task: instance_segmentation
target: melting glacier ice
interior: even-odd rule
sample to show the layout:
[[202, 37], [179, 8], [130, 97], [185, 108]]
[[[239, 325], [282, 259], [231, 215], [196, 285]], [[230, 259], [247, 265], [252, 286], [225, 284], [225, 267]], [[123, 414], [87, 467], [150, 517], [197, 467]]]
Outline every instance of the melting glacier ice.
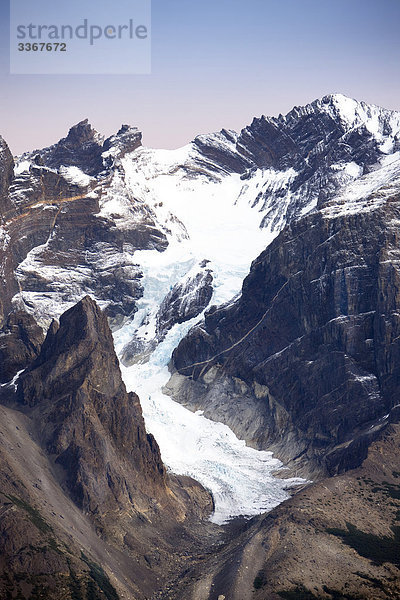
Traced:
[[283, 465], [267, 451], [258, 451], [246, 446], [245, 442], [238, 439], [226, 425], [206, 419], [200, 412], [193, 413], [162, 393], [162, 388], [169, 379], [167, 364], [173, 350], [192, 323], [174, 326], [152, 355], [148, 363], [135, 365], [127, 368], [121, 365], [124, 380], [129, 391], [134, 391], [139, 395], [147, 428], [155, 437], [160, 447], [162, 458], [170, 470], [178, 474], [191, 476], [212, 492], [216, 509], [210, 519], [220, 525], [230, 518], [241, 515], [249, 517], [271, 509], [289, 497], [286, 487], [305, 481], [297, 478], [283, 480], [271, 474]]
[[[147, 362], [127, 367], [121, 364], [122, 374], [128, 390], [136, 392], [140, 398], [147, 429], [156, 437], [164, 462], [172, 472], [193, 477], [213, 493], [215, 508], [212, 520], [219, 524], [238, 515], [252, 516], [271, 509], [289, 497], [287, 488], [305, 481], [297, 478], [281, 479], [271, 474], [282, 466], [281, 462], [273, 457], [271, 452], [255, 450], [246, 446], [227, 426], [207, 419], [199, 412], [194, 414], [161, 391], [169, 379], [168, 364], [174, 349], [190, 327], [201, 319], [201, 315], [187, 323], [175, 325], [154, 351]], [[250, 267], [251, 262], [271, 240], [273, 236], [258, 228], [258, 215], [237, 205], [233, 208], [223, 196], [217, 199], [210, 195], [201, 202], [189, 202], [184, 192], [180, 198], [174, 195], [174, 212], [184, 223], [191, 238], [179, 242], [171, 240], [168, 249], [162, 253], [151, 250], [138, 252], [134, 254], [143, 272], [144, 295], [138, 302], [138, 310], [133, 321], [116, 332], [114, 336], [117, 353], [121, 354], [124, 347], [135, 334], [152, 338], [155, 328], [155, 316], [161, 301], [171, 288], [203, 259], [209, 259], [209, 266], [213, 271], [215, 288], [212, 303], [217, 304], [225, 303], [240, 292], [242, 282]]]

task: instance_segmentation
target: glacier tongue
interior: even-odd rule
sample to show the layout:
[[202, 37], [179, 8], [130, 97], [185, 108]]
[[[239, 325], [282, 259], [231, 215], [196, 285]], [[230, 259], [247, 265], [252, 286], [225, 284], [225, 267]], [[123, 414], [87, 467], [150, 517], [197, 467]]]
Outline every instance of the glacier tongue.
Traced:
[[[271, 474], [283, 465], [278, 459], [274, 459], [271, 452], [255, 450], [246, 446], [244, 441], [239, 440], [226, 425], [208, 420], [198, 412], [194, 414], [162, 393], [162, 388], [169, 379], [167, 364], [174, 348], [193, 323], [189, 322], [181, 325], [175, 325], [164, 340], [153, 353], [148, 363], [134, 365], [128, 368], [121, 365], [122, 373], [128, 391], [135, 391], [139, 395], [147, 428], [157, 439], [163, 460], [170, 470], [178, 474], [191, 476], [212, 492], [216, 509], [210, 520], [220, 525], [234, 516], [244, 515], [249, 517], [271, 509], [289, 497], [286, 487], [305, 482], [300, 478], [280, 479]], [[119, 336], [123, 337], [121, 329], [116, 335], [117, 343]]]
[[[169, 379], [168, 364], [174, 349], [190, 327], [201, 319], [201, 315], [188, 322], [174, 325], [165, 338], [155, 349], [146, 363], [138, 363], [128, 367], [121, 364], [122, 375], [128, 390], [139, 394], [147, 429], [157, 438], [165, 464], [175, 473], [192, 476], [212, 492], [216, 504], [212, 520], [220, 524], [233, 517], [240, 515], [252, 516], [271, 509], [289, 496], [287, 488], [305, 480], [297, 479], [280, 479], [271, 474], [283, 465], [270, 452], [258, 451], [248, 447], [225, 425], [208, 420], [200, 414], [194, 414], [163, 393], [162, 389]], [[134, 255], [144, 275], [142, 281], [144, 295], [138, 302], [138, 310], [133, 321], [114, 333], [116, 351], [120, 356], [133, 335], [150, 338], [154, 334], [156, 313], [160, 303], [171, 287], [193, 270], [202, 259], [207, 259], [214, 275], [214, 292], [212, 303], [223, 304], [240, 292], [243, 279], [248, 272], [252, 260], [275, 236], [256, 227], [257, 214], [240, 205], [228, 208], [228, 196], [216, 199], [203, 193], [203, 201], [188, 204], [184, 194], [174, 196], [174, 212], [184, 221], [191, 239], [171, 243], [164, 252], [140, 251]]]

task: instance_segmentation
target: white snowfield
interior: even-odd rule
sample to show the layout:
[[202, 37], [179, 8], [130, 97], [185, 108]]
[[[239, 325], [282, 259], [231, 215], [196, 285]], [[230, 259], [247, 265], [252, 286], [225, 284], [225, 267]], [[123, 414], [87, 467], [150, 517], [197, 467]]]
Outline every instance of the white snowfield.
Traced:
[[400, 152], [382, 157], [380, 163], [373, 171], [362, 176], [343, 187], [327, 207], [322, 209], [323, 216], [330, 218], [374, 210], [383, 205], [389, 197], [400, 191]]
[[388, 154], [392, 151], [395, 139], [398, 138], [400, 131], [400, 113], [397, 111], [391, 111], [378, 106], [357, 101], [342, 94], [331, 94], [332, 102], [324, 105], [324, 108], [334, 119], [337, 114], [350, 130], [363, 125], [381, 144], [381, 151]]
[[[271, 452], [258, 451], [248, 447], [225, 425], [211, 421], [198, 413], [194, 414], [163, 393], [162, 389], [169, 379], [168, 363], [173, 350], [192, 325], [198, 321], [200, 317], [186, 323], [174, 326], [154, 352], [147, 363], [139, 363], [127, 368], [121, 364], [122, 375], [128, 390], [136, 392], [140, 398], [147, 430], [153, 434], [159, 444], [163, 461], [172, 472], [193, 477], [213, 493], [215, 510], [211, 520], [219, 525], [236, 516], [243, 515], [250, 517], [271, 509], [289, 497], [287, 488], [297, 484], [305, 484], [304, 480], [299, 478], [281, 479], [271, 474], [283, 467], [282, 463], [273, 457]], [[157, 300], [164, 296], [171, 283], [179, 277], [179, 264], [183, 271], [188, 265], [182, 256], [182, 263], [176, 263], [176, 248], [163, 253], [163, 265], [158, 265], [151, 254], [144, 252], [142, 266], [146, 262], [144, 287], [145, 293], [134, 322], [125, 326], [114, 334], [117, 353], [121, 351], [146, 314], [154, 315], [158, 304]], [[230, 264], [230, 270], [220, 269], [219, 274], [219, 287], [214, 297], [223, 299], [230, 294], [240, 280], [239, 271], [234, 272], [234, 266]], [[155, 330], [151, 319], [145, 331]], [[164, 259], [170, 253], [171, 263]]]
[[[189, 411], [161, 392], [169, 378], [168, 363], [174, 349], [190, 327], [201, 319], [201, 315], [187, 323], [175, 325], [151, 356], [149, 362], [127, 368], [121, 365], [124, 380], [129, 391], [139, 394], [147, 428], [155, 437], [160, 446], [163, 462], [175, 473], [192, 476], [212, 492], [216, 504], [212, 520], [220, 524], [233, 517], [240, 515], [252, 516], [272, 508], [289, 497], [286, 487], [305, 482], [300, 479], [280, 479], [271, 474], [283, 465], [268, 452], [260, 452], [248, 447], [226, 426]], [[184, 224], [189, 237], [178, 241], [171, 240], [166, 252], [145, 251], [137, 252], [135, 256], [143, 271], [144, 296], [138, 303], [138, 310], [133, 321], [114, 334], [117, 353], [121, 353], [134, 334], [148, 341], [155, 333], [155, 317], [161, 302], [170, 289], [178, 282], [199, 270], [198, 265], [204, 259], [208, 259], [207, 267], [213, 271], [215, 288], [211, 303], [220, 304], [230, 301], [240, 290], [253, 258], [258, 255], [275, 236], [259, 226], [259, 215], [239, 200], [234, 206], [231, 199], [240, 187], [240, 178], [228, 179], [219, 185], [189, 182], [172, 193], [168, 176], [159, 185], [165, 210], [171, 210]]]
[[77, 185], [81, 187], [85, 187], [89, 186], [93, 178], [85, 174], [82, 170], [75, 166], [63, 167], [63, 165], [60, 169], [60, 173], [69, 183]]

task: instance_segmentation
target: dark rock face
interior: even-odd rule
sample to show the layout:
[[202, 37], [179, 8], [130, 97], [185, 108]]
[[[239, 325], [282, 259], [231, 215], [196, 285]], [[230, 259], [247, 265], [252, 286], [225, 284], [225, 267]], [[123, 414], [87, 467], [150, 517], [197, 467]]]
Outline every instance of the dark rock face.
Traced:
[[1, 223], [1, 218], [7, 210], [11, 207], [8, 195], [8, 190], [13, 178], [14, 161], [11, 153], [4, 139], [0, 135], [0, 221]]
[[80, 197], [76, 201], [60, 203], [60, 210], [47, 211], [54, 219], [51, 237], [45, 239], [46, 245], [35, 251], [35, 264], [17, 267], [16, 273], [20, 286], [28, 295], [38, 293], [48, 297], [54, 296], [54, 303], [77, 300], [86, 293], [96, 294], [97, 299], [107, 301], [107, 314], [116, 323], [136, 311], [136, 300], [142, 296], [141, 272], [128, 252], [124, 252], [124, 247], [129, 250], [148, 243], [148, 232], [144, 227], [120, 232], [114, 223], [98, 216], [99, 208], [98, 199], [90, 197]]
[[[211, 177], [216, 173], [240, 173], [243, 180], [250, 179], [255, 169], [272, 170], [274, 176], [270, 184], [267, 179], [254, 200], [254, 204], [263, 214], [261, 226], [279, 232], [283, 225], [302, 215], [319, 201], [332, 198], [339, 188], [350, 180], [370, 171], [386, 153], [382, 148], [382, 141], [385, 136], [391, 137], [392, 153], [400, 147], [398, 128], [392, 121], [394, 113], [359, 102], [354, 101], [339, 94], [331, 94], [302, 107], [296, 107], [285, 116], [254, 118], [251, 124], [237, 133], [224, 130], [215, 134], [198, 136], [193, 143], [199, 154], [192, 170], [188, 167], [189, 174], [194, 175], [199, 168], [209, 173]], [[371, 123], [372, 116], [378, 124], [383, 136], [377, 135]], [[350, 171], [346, 171], [345, 165], [350, 165]]]
[[[372, 435], [384, 425], [386, 416], [397, 402], [400, 381], [398, 370], [400, 345], [398, 311], [400, 298], [397, 292], [400, 282], [396, 260], [399, 244], [398, 232], [399, 198], [393, 197], [377, 210], [333, 218], [319, 213], [292, 224], [254, 261], [249, 276], [245, 279], [241, 298], [232, 307], [208, 310], [203, 326], [194, 328], [173, 353], [173, 366], [185, 379], [175, 375], [169, 386], [181, 400], [231, 424], [254, 445], [275, 447], [282, 458], [309, 461], [309, 470], [332, 473], [356, 466], [364, 459]], [[249, 413], [242, 412], [243, 422], [237, 422], [243, 396], [251, 406]]]
[[95, 176], [104, 169], [101, 156], [103, 149], [103, 140], [96, 131], [92, 128], [87, 119], [85, 119], [70, 129], [67, 137], [62, 139], [55, 145], [39, 153], [40, 159], [47, 167], [58, 169], [62, 166], [76, 166], [83, 170], [88, 175]]
[[169, 330], [177, 323], [183, 323], [199, 315], [208, 305], [211, 299], [213, 292], [212, 282], [213, 278], [212, 273], [210, 269], [204, 269], [185, 281], [174, 286], [161, 303], [157, 316], [157, 326], [156, 328], [158, 337], [162, 339]]
[[5, 327], [3, 333], [0, 337], [0, 383], [4, 383], [9, 381], [20, 371], [26, 368], [38, 355], [44, 339], [43, 331], [37, 324], [31, 315], [25, 312], [21, 311], [10, 314]]
[[[117, 134], [105, 140], [103, 147], [103, 152], [108, 152], [112, 148], [118, 150], [118, 158], [123, 158], [128, 153], [132, 152], [141, 146], [142, 134], [137, 128], [126, 125], [122, 125]], [[114, 163], [113, 158], [106, 156], [104, 159], [107, 166], [109, 166]]]
[[[234, 132], [223, 130], [218, 134], [197, 137], [194, 142], [204, 156], [228, 170], [242, 174], [248, 169], [259, 168], [283, 170], [291, 167], [304, 171], [305, 177], [313, 172], [325, 161], [326, 167], [340, 160], [349, 161], [371, 165], [375, 163], [380, 152], [376, 139], [361, 120], [357, 121], [357, 112], [363, 111], [367, 116], [371, 116], [369, 106], [362, 102], [355, 104], [354, 127], [343, 118], [341, 104], [349, 99], [334, 94], [326, 96], [303, 107], [295, 107], [286, 116], [254, 118], [250, 125], [241, 130], [239, 135]], [[391, 131], [390, 119], [392, 112], [379, 109], [383, 126], [383, 130], [386, 134]]]
[[[126, 125], [122, 125], [119, 131], [105, 140], [99, 135], [85, 119], [70, 129], [67, 137], [62, 139], [56, 144], [43, 150], [34, 152], [36, 164], [43, 165], [55, 169], [72, 166], [78, 167], [89, 176], [97, 176], [113, 166], [116, 157], [122, 158], [128, 153], [132, 152], [141, 146], [142, 133], [136, 128]], [[107, 152], [113, 147], [113, 155], [102, 154]]]
[[[188, 551], [203, 552], [202, 543], [192, 536], [212, 509], [211, 495], [192, 479], [167, 475], [155, 439], [146, 432], [138, 396], [133, 393], [127, 393], [121, 377], [106, 316], [91, 298], [86, 297], [61, 317], [59, 324], [54, 320], [38, 355], [19, 378], [17, 392], [0, 398], [0, 597], [17, 596], [24, 600], [36, 596], [56, 600], [63, 598], [89, 600], [132, 598], [143, 600], [151, 596], [186, 567]], [[8, 325], [12, 335], [17, 326], [23, 331], [34, 329], [30, 317], [24, 313], [10, 316]]]
[[[53, 232], [55, 228], [62, 209], [73, 212], [72, 199], [83, 199], [83, 189], [69, 184], [61, 176], [44, 168], [33, 167], [28, 176], [17, 177], [11, 187], [10, 192], [12, 199], [17, 198], [19, 202], [14, 202], [14, 207], [7, 215], [5, 226], [8, 238], [7, 242], [0, 251], [5, 277], [3, 282], [4, 286], [2, 298], [3, 302], [3, 314], [7, 314], [12, 308], [11, 301], [14, 295], [23, 288], [22, 282], [18, 282], [15, 272], [18, 266], [33, 248], [45, 244]], [[85, 209], [98, 210], [98, 204], [92, 200], [86, 203], [85, 208], [81, 208], [80, 217]]]
[[113, 348], [113, 341], [106, 317], [88, 296], [60, 318], [60, 325], [53, 321], [39, 355], [30, 368], [21, 375], [18, 385], [18, 401], [34, 410], [41, 422], [42, 433], [47, 449], [65, 469], [68, 487], [75, 502], [81, 507], [95, 514], [131, 503], [133, 496], [138, 504], [141, 497], [165, 494], [165, 472], [157, 444], [152, 436], [146, 433], [138, 397], [134, 393], [128, 394], [121, 379], [117, 358]]
[[[42, 325], [48, 327], [52, 316], [57, 315], [90, 292], [105, 306], [112, 325], [117, 327], [136, 311], [136, 301], [142, 294], [140, 279], [142, 275], [133, 258], [134, 250], [154, 248], [162, 252], [167, 246], [166, 236], [156, 221], [152, 210], [134, 198], [129, 198], [123, 215], [101, 215], [101, 201], [109, 195], [123, 198], [129, 195], [123, 184], [123, 176], [118, 173], [118, 159], [140, 146], [141, 134], [134, 128], [124, 126], [103, 144], [101, 137], [84, 121], [71, 129], [67, 137], [57, 144], [38, 153], [28, 153], [23, 157], [29, 164], [27, 168], [13, 177], [13, 159], [5, 143], [1, 154], [1, 198], [0, 207], [3, 227], [0, 231], [0, 261], [4, 275], [0, 280], [0, 327], [3, 327], [8, 314], [15, 309], [31, 311]], [[79, 177], [75, 178], [66, 170], [66, 166], [75, 166], [90, 175], [102, 172], [100, 178]], [[103, 166], [101, 155], [105, 149], [111, 151]], [[112, 187], [113, 173], [120, 184]], [[33, 249], [31, 260], [24, 262]], [[128, 217], [132, 226], [125, 225]]]
[[164, 338], [170, 329], [176, 324], [185, 322], [197, 316], [208, 306], [213, 294], [213, 277], [211, 269], [207, 268], [208, 261], [204, 260], [199, 265], [199, 271], [194, 275], [190, 275], [175, 285], [164, 298], [155, 317], [156, 322], [155, 335], [152, 339], [146, 339], [137, 335], [133, 337], [123, 350], [121, 360], [125, 366], [129, 366], [138, 361], [146, 360], [149, 355]]
[[238, 135], [236, 132], [223, 129], [218, 133], [210, 135], [200, 135], [195, 138], [193, 144], [198, 151], [200, 156], [196, 163], [196, 168], [203, 168], [205, 172], [211, 171], [211, 173], [221, 171], [239, 173], [243, 173], [248, 169], [252, 167], [251, 163], [242, 154], [237, 152], [237, 143]]
[[[18, 175], [13, 179], [8, 191], [8, 197], [9, 207], [2, 213], [3, 223], [3, 242], [0, 246], [0, 261], [2, 266], [3, 276], [0, 280], [0, 327], [2, 327], [8, 314], [12, 309], [12, 298], [22, 289], [15, 272], [18, 266], [33, 248], [46, 243], [56, 226], [58, 217], [62, 207], [70, 206], [73, 200], [82, 199], [86, 190], [65, 180], [60, 174], [46, 168], [32, 165], [29, 171]], [[91, 201], [91, 207], [98, 211], [98, 203]], [[24, 309], [23, 305], [18, 308]]]

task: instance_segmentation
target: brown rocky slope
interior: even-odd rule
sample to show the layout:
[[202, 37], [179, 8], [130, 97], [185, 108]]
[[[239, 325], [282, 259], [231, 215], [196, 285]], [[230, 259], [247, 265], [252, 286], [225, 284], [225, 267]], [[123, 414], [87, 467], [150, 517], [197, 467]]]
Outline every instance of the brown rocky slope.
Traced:
[[321, 481], [306, 488], [267, 514], [256, 518], [232, 531], [233, 540], [189, 572], [183, 586], [173, 594], [163, 596], [164, 600], [285, 600], [395, 600], [400, 598], [400, 463], [399, 454], [400, 436], [399, 413], [389, 426], [369, 448], [367, 457], [360, 468]]
[[188, 551], [200, 546], [193, 533], [212, 509], [211, 497], [203, 488], [188, 478], [176, 478], [166, 473], [156, 441], [145, 429], [139, 401], [136, 395], [127, 393], [122, 381], [106, 316], [91, 298], [86, 297], [51, 326], [38, 356], [19, 378], [17, 394], [12, 396], [12, 386], [4, 386], [0, 441], [1, 465], [0, 552], [1, 556], [0, 597], [45, 598], [144, 598], [150, 596], [183, 567]]

